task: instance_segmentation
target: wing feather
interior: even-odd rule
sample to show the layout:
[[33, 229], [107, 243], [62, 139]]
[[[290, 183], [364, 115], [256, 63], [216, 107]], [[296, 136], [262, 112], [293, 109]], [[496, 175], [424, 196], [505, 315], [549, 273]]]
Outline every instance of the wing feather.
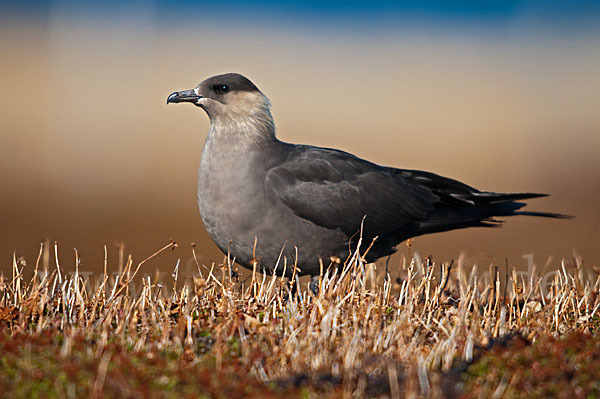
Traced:
[[364, 217], [363, 234], [368, 237], [384, 234], [426, 219], [441, 199], [431, 189], [404, 177], [394, 169], [382, 167], [341, 151], [305, 146], [290, 155], [286, 161], [271, 169], [266, 176], [266, 188], [277, 198], [292, 210], [295, 214], [321, 226], [333, 229], [339, 229], [349, 236], [354, 234], [359, 230]]

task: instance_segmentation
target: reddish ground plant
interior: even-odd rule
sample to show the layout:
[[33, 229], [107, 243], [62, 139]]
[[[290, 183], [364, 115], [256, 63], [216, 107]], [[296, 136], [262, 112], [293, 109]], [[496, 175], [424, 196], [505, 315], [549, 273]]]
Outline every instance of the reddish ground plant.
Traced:
[[[585, 278], [579, 261], [564, 262], [547, 287], [541, 286], [542, 277], [534, 272], [525, 279], [514, 271], [501, 280], [497, 268], [491, 267], [489, 280], [479, 279], [476, 266], [466, 266], [463, 261], [440, 263], [414, 255], [397, 265], [399, 276], [393, 280], [355, 253], [338, 268], [324, 268], [316, 294], [297, 278], [289, 280], [253, 271], [245, 281], [238, 276], [235, 263], [199, 265], [193, 278], [184, 283], [175, 269], [172, 281], [155, 281], [137, 276], [147, 260], [177, 245], [172, 242], [135, 266], [131, 256], [113, 275], [106, 271], [93, 281], [84, 279], [77, 269], [68, 275], [58, 263], [50, 264], [51, 256], [40, 256], [30, 279], [24, 279], [24, 266], [15, 259], [12, 279], [0, 277], [0, 396], [10, 398], [49, 397], [109, 397], [304, 398], [419, 397], [446, 398], [555, 397], [584, 398], [598, 396], [600, 346], [596, 334], [599, 321], [598, 277]], [[296, 267], [283, 264], [280, 272]]]

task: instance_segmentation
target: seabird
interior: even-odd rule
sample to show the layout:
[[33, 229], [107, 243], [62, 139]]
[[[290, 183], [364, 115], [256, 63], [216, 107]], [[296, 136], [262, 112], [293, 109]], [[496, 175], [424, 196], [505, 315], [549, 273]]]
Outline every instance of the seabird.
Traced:
[[469, 227], [498, 227], [502, 222], [494, 218], [518, 215], [563, 218], [562, 214], [520, 211], [526, 204], [518, 201], [547, 195], [536, 193], [498, 193], [478, 190], [461, 182], [429, 172], [381, 166], [340, 150], [288, 143], [278, 140], [268, 98], [247, 78], [236, 72], [207, 78], [193, 89], [171, 93], [166, 103], [191, 103], [203, 109], [210, 119], [210, 126], [201, 157], [198, 180], [198, 204], [202, 219], [211, 238], [224, 253], [230, 253], [240, 265], [252, 269], [254, 263], [268, 272], [283, 270], [283, 260], [287, 261], [287, 275], [291, 274], [291, 264], [297, 264], [299, 274], [319, 275], [321, 261], [325, 267], [345, 260], [361, 241], [362, 252], [370, 247], [365, 257], [368, 263], [394, 253], [398, 244], [411, 237]]

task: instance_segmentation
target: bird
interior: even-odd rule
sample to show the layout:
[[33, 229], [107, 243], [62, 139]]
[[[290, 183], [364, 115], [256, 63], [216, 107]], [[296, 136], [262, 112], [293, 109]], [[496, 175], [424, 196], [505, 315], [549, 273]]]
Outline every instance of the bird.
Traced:
[[192, 89], [173, 92], [167, 97], [167, 103], [190, 103], [203, 109], [210, 119], [210, 125], [200, 159], [197, 198], [200, 215], [210, 237], [223, 253], [232, 255], [237, 263], [251, 270], [258, 265], [263, 272], [291, 274], [292, 264], [299, 275], [318, 275], [324, 265], [338, 267], [358, 248], [367, 263], [394, 254], [399, 243], [416, 236], [472, 227], [499, 227], [504, 222], [496, 218], [520, 215], [555, 218], [568, 218], [563, 214], [520, 210], [526, 205], [522, 200], [548, 196], [540, 193], [499, 193], [479, 190], [457, 180], [424, 171], [382, 166], [338, 149], [288, 143], [278, 139], [269, 99], [246, 77], [237, 73], [227, 73], [206, 79]]

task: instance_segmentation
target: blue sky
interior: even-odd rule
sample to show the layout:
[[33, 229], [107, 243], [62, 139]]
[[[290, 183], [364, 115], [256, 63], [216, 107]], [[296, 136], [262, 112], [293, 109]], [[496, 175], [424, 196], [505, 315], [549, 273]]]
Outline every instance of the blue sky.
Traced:
[[149, 10], [160, 17], [185, 19], [199, 16], [215, 18], [214, 24], [226, 24], [231, 23], [253, 25], [258, 23], [318, 25], [326, 24], [349, 28], [356, 24], [361, 27], [368, 26], [387, 25], [408, 20], [436, 23], [463, 23], [467, 22], [500, 25], [522, 15], [532, 16], [539, 23], [555, 29], [573, 29], [590, 28], [600, 20], [600, 1], [554, 1], [550, 0], [538, 1], [453, 1], [431, 0], [409, 1], [351, 1], [347, 0], [319, 1], [252, 1], [232, 1], [224, 2], [189, 0], [176, 1], [162, 0], [154, 0], [120, 1], [116, 0], [94, 1], [74, 1], [70, 0], [46, 1], [4, 1], [0, 7], [5, 18], [12, 16], [28, 17], [45, 16], [51, 13], [55, 7], [72, 8], [73, 12], [88, 17], [108, 18], [122, 9], [136, 8], [143, 12]]

